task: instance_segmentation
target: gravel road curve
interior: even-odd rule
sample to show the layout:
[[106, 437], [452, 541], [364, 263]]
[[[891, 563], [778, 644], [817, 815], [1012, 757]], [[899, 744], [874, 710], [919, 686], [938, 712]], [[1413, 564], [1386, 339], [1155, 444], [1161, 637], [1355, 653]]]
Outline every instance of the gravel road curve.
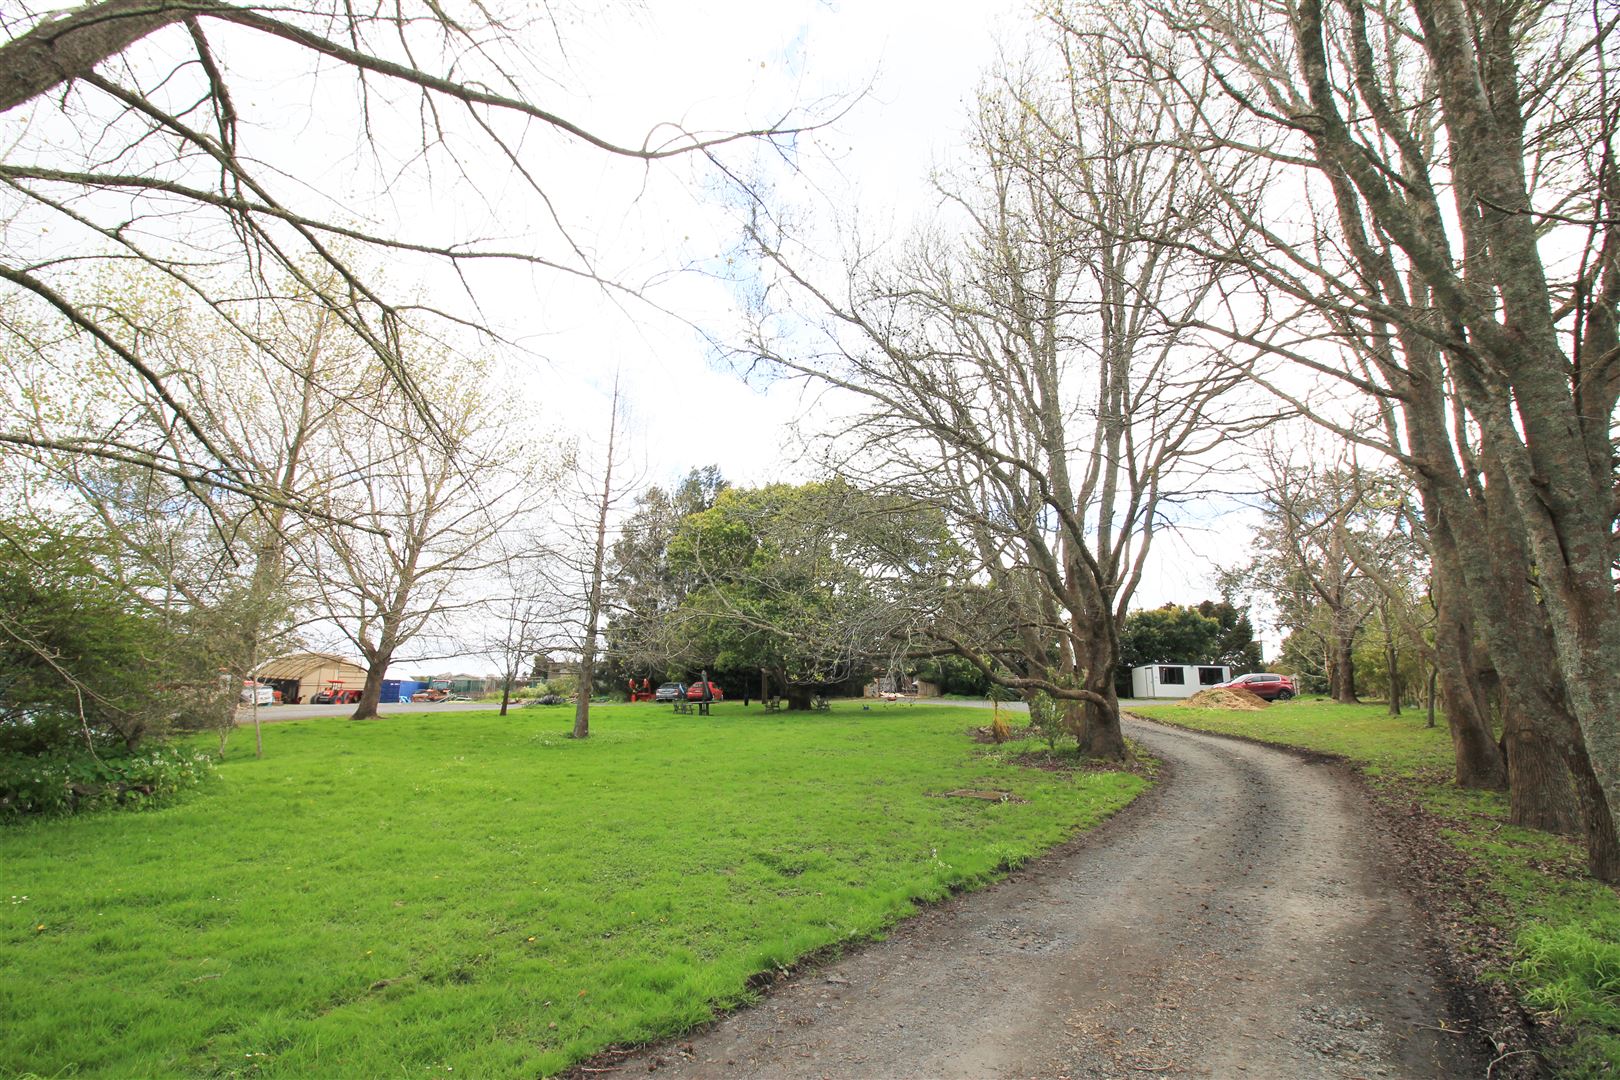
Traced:
[[664, 1077], [1279, 1077], [1479, 1077], [1486, 1067], [1431, 962], [1418, 916], [1356, 790], [1340, 769], [1265, 747], [1129, 720], [1127, 731], [1167, 764], [1165, 781], [1117, 818], [995, 886], [932, 908], [880, 942], [779, 984], [760, 1005], [735, 1013], [693, 1037], [646, 1049], [607, 1068], [623, 1076], [653, 1071]]

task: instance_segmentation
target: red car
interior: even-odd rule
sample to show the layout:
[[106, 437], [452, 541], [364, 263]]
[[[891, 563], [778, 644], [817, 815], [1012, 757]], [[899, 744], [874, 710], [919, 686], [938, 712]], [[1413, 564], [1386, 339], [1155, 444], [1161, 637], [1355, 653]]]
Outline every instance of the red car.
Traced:
[[1252, 673], [1217, 685], [1215, 689], [1235, 689], [1247, 691], [1265, 700], [1286, 701], [1296, 696], [1298, 691], [1295, 682], [1288, 676], [1271, 673]]
[[[703, 701], [703, 688], [704, 684], [700, 682], [689, 686], [686, 693], [688, 701]], [[711, 681], [707, 684], [710, 691], [710, 699], [714, 701], [722, 701], [724, 696], [720, 687]]]

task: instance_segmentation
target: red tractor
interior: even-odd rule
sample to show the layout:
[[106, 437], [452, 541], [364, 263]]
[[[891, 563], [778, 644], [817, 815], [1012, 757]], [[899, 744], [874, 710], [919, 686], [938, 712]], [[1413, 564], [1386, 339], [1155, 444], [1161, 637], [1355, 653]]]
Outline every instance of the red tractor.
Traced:
[[354, 704], [360, 701], [362, 694], [362, 690], [358, 688], [346, 688], [341, 681], [335, 681], [328, 684], [311, 698], [312, 704]]

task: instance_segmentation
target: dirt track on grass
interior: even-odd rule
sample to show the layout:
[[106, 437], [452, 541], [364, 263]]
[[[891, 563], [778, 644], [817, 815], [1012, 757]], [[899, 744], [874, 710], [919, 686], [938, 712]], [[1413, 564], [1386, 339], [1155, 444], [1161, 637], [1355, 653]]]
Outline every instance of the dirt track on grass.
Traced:
[[1465, 1018], [1453, 1015], [1417, 913], [1354, 785], [1340, 768], [1256, 745], [1128, 720], [1128, 732], [1167, 764], [1164, 782], [1108, 824], [1033, 864], [1004, 883], [933, 908], [900, 927], [890, 938], [777, 984], [765, 1000], [691, 1037], [592, 1066], [624, 1075], [654, 1073], [663, 1077], [1378, 1077], [1409, 1078], [1482, 1076], [1487, 1064]]

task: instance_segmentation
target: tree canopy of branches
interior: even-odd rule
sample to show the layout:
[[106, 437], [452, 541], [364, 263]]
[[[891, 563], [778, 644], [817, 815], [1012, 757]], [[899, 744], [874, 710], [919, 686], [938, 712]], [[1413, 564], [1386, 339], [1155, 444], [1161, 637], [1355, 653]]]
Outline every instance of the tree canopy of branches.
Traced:
[[[209, 306], [242, 339], [295, 372], [299, 359], [259, 332], [243, 308], [284, 294], [283, 277], [324, 307], [374, 355], [382, 373], [434, 433], [439, 413], [404, 361], [401, 327], [438, 316], [483, 324], [475, 297], [467, 297], [472, 312], [430, 308], [389, 288], [372, 266], [414, 257], [439, 264], [466, 283], [492, 260], [507, 260], [615, 289], [568, 230], [546, 165], [568, 147], [643, 164], [690, 153], [713, 155], [724, 142], [785, 133], [785, 124], [709, 135], [662, 124], [638, 142], [617, 143], [540, 104], [554, 75], [525, 45], [551, 34], [541, 10], [518, 6], [505, 17], [492, 5], [416, 2], [369, 8], [325, 0], [298, 6], [189, 0], [94, 0], [79, 7], [15, 6], [0, 18], [0, 112], [10, 123], [0, 167], [0, 320], [22, 350], [69, 336], [90, 340], [126, 365], [168, 413], [165, 439], [136, 444], [90, 429], [51, 438], [53, 448], [110, 458], [236, 490], [268, 504], [296, 501], [297, 495], [256, 474], [172, 385], [177, 373], [151, 362], [119, 332], [118, 313], [84, 292], [80, 270], [87, 261], [120, 260], [146, 266]], [[356, 155], [355, 177], [377, 176], [375, 195], [427, 177], [443, 198], [446, 185], [526, 190], [532, 198], [533, 249], [446, 235], [421, 214], [401, 228], [371, 214], [364, 189], [338, 196], [317, 172], [331, 161], [326, 149], [289, 150], [281, 123], [288, 74], [306, 80], [324, 115], [353, 118], [339, 155]], [[0, 443], [37, 447], [39, 433], [5, 427]]]
[[1136, 611], [1127, 616], [1121, 628], [1121, 667], [1125, 669], [1146, 664], [1165, 663], [1220, 664], [1232, 667], [1235, 675], [1259, 670], [1261, 665], [1260, 645], [1255, 641], [1248, 614], [1227, 601], [1203, 601], [1197, 606], [1165, 605], [1159, 608]]
[[1327, 428], [1400, 462], [1418, 489], [1434, 557], [1443, 689], [1462, 758], [1485, 720], [1469, 654], [1476, 632], [1501, 680], [1506, 716], [1530, 741], [1509, 740], [1509, 780], [1519, 807], [1531, 785], [1547, 799], [1569, 780], [1546, 780], [1542, 763], [1561, 763], [1573, 779], [1595, 874], [1620, 876], [1613, 815], [1620, 806], [1620, 605], [1615, 604], [1614, 410], [1620, 390], [1620, 178], [1615, 161], [1616, 89], [1609, 64], [1619, 13], [1612, 6], [1499, 0], [1286, 0], [1276, 4], [1158, 0], [1144, 5], [1067, 11], [1055, 17], [1078, 41], [1101, 37], [1122, 51], [1117, 77], [1153, 88], [1183, 145], [1213, 174], [1248, 160], [1251, 184], [1216, 183], [1224, 214], [1162, 241], [1198, 248], [1249, 282], [1207, 328], [1237, 346], [1279, 357], [1334, 384], [1316, 391], [1275, 379], [1272, 385]]
[[1190, 156], [1170, 148], [1142, 155], [1131, 148], [1168, 143], [1173, 133], [1155, 96], [1111, 79], [1109, 51], [1085, 45], [1056, 58], [1057, 90], [1041, 67], [1015, 71], [984, 91], [971, 132], [972, 155], [940, 188], [945, 213], [896, 259], [858, 251], [850, 256], [839, 285], [825, 285], [791, 252], [792, 236], [757, 237], [775, 278], [764, 302], [790, 312], [803, 300], [822, 321], [824, 347], [813, 351], [801, 336], [774, 337], [766, 321], [750, 347], [775, 371], [811, 380], [852, 397], [859, 416], [835, 441], [836, 465], [857, 482], [934, 500], [973, 557], [986, 592], [941, 601], [928, 624], [940, 644], [968, 657], [1003, 685], [1068, 701], [1071, 725], [1087, 754], [1124, 756], [1114, 684], [1119, 632], [1153, 540], [1179, 493], [1198, 487], [1235, 420], [1221, 405], [1241, 379], [1192, 345], [1178, 330], [1212, 299], [1215, 279], [1203, 262], [1143, 239], [1214, 211], [1212, 191]]
[[1357, 701], [1354, 654], [1365, 625], [1375, 612], [1388, 609], [1390, 597], [1408, 597], [1428, 568], [1419, 540], [1411, 535], [1410, 519], [1395, 477], [1350, 465], [1292, 464], [1274, 446], [1267, 454], [1260, 506], [1265, 516], [1253, 539], [1253, 555], [1247, 564], [1228, 573], [1225, 580], [1269, 601], [1278, 627], [1290, 637], [1290, 648], [1304, 660], [1304, 670], [1324, 676], [1335, 701]]
[[667, 633], [674, 625], [670, 617], [697, 583], [683, 568], [671, 563], [668, 547], [686, 518], [710, 509], [728, 485], [715, 465], [692, 469], [670, 492], [654, 484], [636, 495], [635, 508], [624, 522], [613, 545], [608, 578], [609, 652], [621, 675], [665, 678], [699, 659], [689, 651], [690, 641], [678, 634]]
[[[423, 365], [418, 383], [431, 388], [446, 410], [436, 433], [428, 433], [413, 405], [382, 382], [368, 412], [375, 424], [330, 448], [342, 474], [363, 477], [363, 482], [332, 489], [321, 508], [329, 522], [354, 521], [360, 528], [337, 523], [314, 531], [303, 555], [328, 617], [366, 661], [367, 677], [353, 719], [375, 718], [386, 669], [404, 648], [443, 631], [457, 613], [478, 610], [478, 598], [469, 592], [471, 584], [512, 557], [497, 539], [518, 522], [544, 468], [537, 448], [520, 446], [491, 404], [489, 383], [477, 365], [462, 366], [432, 351], [410, 359]], [[460, 651], [442, 640], [424, 650], [430, 656]]]
[[937, 582], [950, 576], [956, 551], [937, 512], [902, 497], [864, 492], [838, 480], [797, 486], [779, 484], [757, 489], [723, 489], [711, 507], [683, 517], [669, 544], [670, 571], [693, 584], [680, 605], [667, 614], [665, 634], [683, 640], [686, 656], [709, 667], [758, 671], [787, 696], [790, 708], [807, 708], [813, 690], [863, 673], [904, 639], [916, 616], [907, 598], [919, 581]]
[[[294, 642], [310, 594], [294, 554], [310, 528], [283, 500], [265, 505], [239, 487], [208, 485], [116, 458], [63, 451], [59, 439], [70, 432], [96, 429], [126, 445], [161, 445], [169, 439], [175, 422], [166, 402], [110, 350], [72, 338], [16, 356], [7, 369], [4, 426], [31, 435], [30, 446], [8, 450], [7, 496], [13, 508], [47, 531], [70, 529], [95, 540], [108, 585], [123, 591], [126, 602], [198, 630], [195, 639], [209, 641], [208, 679], [222, 669], [238, 687], [254, 666]], [[352, 396], [368, 372], [367, 355], [323, 306], [290, 292], [257, 314], [254, 333], [299, 363], [290, 369], [245, 342], [169, 281], [132, 268], [99, 276], [93, 293], [116, 323], [119, 342], [171, 376], [168, 389], [234, 454], [238, 476], [265, 487], [299, 492], [306, 506], [357, 478], [335, 472], [329, 448], [367, 429], [373, 420], [356, 410]], [[221, 703], [217, 722], [223, 739], [234, 725], [234, 693]]]

